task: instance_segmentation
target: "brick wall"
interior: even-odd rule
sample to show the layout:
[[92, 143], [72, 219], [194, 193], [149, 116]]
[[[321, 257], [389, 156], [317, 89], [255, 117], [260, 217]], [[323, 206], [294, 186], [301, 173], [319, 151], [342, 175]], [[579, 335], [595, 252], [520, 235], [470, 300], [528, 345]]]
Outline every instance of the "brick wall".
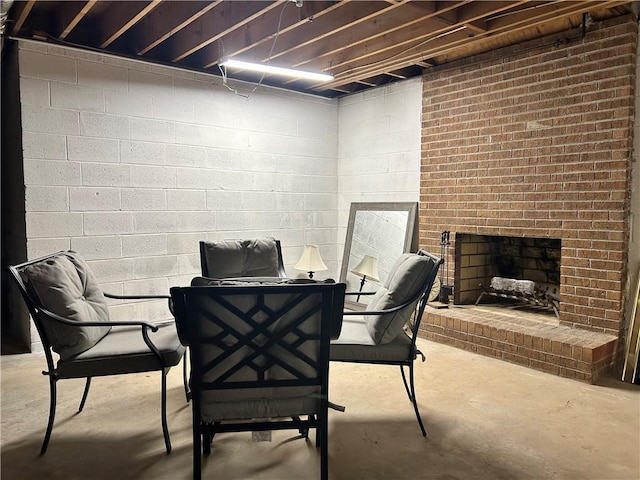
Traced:
[[582, 39], [579, 29], [564, 35], [578, 37], [567, 42], [554, 37], [540, 39], [429, 70], [423, 78], [420, 245], [432, 251], [439, 250], [440, 231], [451, 230], [455, 242], [455, 232], [483, 235], [525, 236], [562, 239], [562, 248], [560, 321], [563, 326], [618, 336], [623, 326], [623, 308], [629, 235], [630, 188], [636, 63], [637, 25], [630, 16], [591, 25]]

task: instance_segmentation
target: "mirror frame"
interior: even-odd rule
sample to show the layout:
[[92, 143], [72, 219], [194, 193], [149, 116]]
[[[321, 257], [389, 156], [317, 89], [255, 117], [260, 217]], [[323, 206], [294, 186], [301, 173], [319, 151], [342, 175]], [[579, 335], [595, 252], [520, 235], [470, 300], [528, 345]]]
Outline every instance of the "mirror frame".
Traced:
[[418, 202], [355, 202], [351, 203], [343, 254], [339, 280], [341, 282], [346, 282], [349, 259], [351, 251], [355, 218], [358, 211], [404, 211], [408, 212], [407, 224], [405, 233], [404, 248], [403, 253], [413, 252], [417, 251], [418, 241]]

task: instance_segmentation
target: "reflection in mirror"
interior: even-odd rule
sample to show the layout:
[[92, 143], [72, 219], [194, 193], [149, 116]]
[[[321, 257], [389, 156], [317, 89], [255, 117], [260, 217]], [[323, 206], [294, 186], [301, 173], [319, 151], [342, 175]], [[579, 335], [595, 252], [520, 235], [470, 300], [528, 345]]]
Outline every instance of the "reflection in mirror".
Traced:
[[[417, 226], [417, 202], [400, 202], [390, 203], [378, 202], [376, 203], [355, 203], [351, 204], [340, 277], [340, 281], [347, 283], [347, 292], [375, 292], [387, 276], [393, 264], [402, 253], [417, 250], [417, 236], [415, 230]], [[371, 295], [349, 297], [350, 300], [366, 305]]]

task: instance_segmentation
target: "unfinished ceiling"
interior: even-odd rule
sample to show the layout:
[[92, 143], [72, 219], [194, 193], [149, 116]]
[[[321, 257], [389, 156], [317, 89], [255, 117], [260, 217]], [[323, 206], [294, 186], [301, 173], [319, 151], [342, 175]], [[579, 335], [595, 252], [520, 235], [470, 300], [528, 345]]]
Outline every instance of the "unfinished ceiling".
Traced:
[[635, 1], [408, 1], [313, 1], [307, 0], [243, 1], [236, 0], [194, 1], [155, 0], [151, 1], [29, 1], [13, 1], [6, 22], [5, 35], [78, 47], [222, 76], [220, 64], [224, 57], [331, 74], [335, 78], [327, 82], [292, 80], [245, 71], [227, 71], [227, 77], [328, 97], [336, 97], [422, 74], [433, 66], [545, 35], [567, 32], [591, 21], [598, 21], [632, 12]]

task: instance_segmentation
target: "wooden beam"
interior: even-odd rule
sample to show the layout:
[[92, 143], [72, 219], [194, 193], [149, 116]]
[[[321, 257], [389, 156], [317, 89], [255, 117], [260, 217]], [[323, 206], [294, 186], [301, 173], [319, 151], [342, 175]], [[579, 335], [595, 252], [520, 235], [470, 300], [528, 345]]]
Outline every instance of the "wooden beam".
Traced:
[[186, 27], [194, 22], [222, 2], [222, 0], [217, 0], [213, 1], [202, 1], [166, 2], [149, 15], [142, 20], [139, 25], [139, 33], [137, 41], [140, 46], [138, 50], [138, 55], [143, 55]]
[[[417, 32], [414, 26], [398, 34], [385, 37], [384, 42], [372, 45], [367, 45], [367, 49], [361, 49], [360, 55], [344, 50], [331, 58], [332, 72], [342, 74], [358, 69], [366, 70], [369, 65], [373, 72], [382, 72], [397, 66], [402, 67], [410, 65], [405, 61], [412, 53], [419, 52], [432, 51], [454, 42], [466, 42], [469, 37], [465, 29], [464, 24], [471, 20], [476, 20], [480, 17], [490, 16], [528, 2], [522, 1], [517, 2], [479, 2], [481, 5], [473, 5], [463, 13], [459, 14], [460, 23], [441, 28], [432, 23], [432, 29], [423, 23], [424, 33]], [[427, 54], [411, 56], [413, 60], [427, 58]]]
[[367, 80], [359, 80], [355, 83], [357, 83], [370, 87], [375, 87], [379, 85], [377, 83], [369, 82], [365, 81]]
[[[115, 2], [109, 9], [110, 26], [116, 30], [104, 35], [105, 39], [100, 43], [100, 48], [105, 48], [107, 47], [160, 4], [162, 0], [153, 0], [150, 2]], [[141, 10], [140, 8], [143, 3], [147, 3]]]
[[61, 19], [60, 23], [61, 23], [60, 27], [62, 30], [58, 36], [59, 40], [64, 40], [78, 24], [96, 4], [98, 0], [89, 0], [81, 7], [79, 11], [71, 11], [68, 9], [72, 8], [72, 2], [68, 2], [63, 5], [67, 8], [67, 16], [68, 20], [64, 19], [65, 15], [62, 12], [59, 17]]
[[330, 55], [323, 55], [319, 58], [305, 61], [294, 64], [297, 68], [319, 69], [329, 65], [332, 72], [341, 72], [365, 64], [370, 64], [403, 56], [405, 52], [418, 48], [430, 39], [436, 38], [436, 34], [424, 35], [425, 31], [441, 32], [440, 23], [433, 23], [430, 19], [418, 24], [414, 24], [405, 29], [399, 30], [385, 36], [363, 44], [359, 48], [349, 49], [341, 48]]
[[[413, 5], [407, 2], [403, 2], [378, 11], [366, 12], [363, 16], [356, 10], [353, 18], [346, 18], [338, 17], [332, 20], [336, 23], [325, 26], [321, 25], [315, 26], [316, 30], [307, 41], [301, 42], [291, 38], [287, 44], [286, 39], [281, 43], [272, 58], [279, 58], [281, 63], [292, 66], [302, 67], [307, 63], [313, 63], [317, 60], [324, 59], [313, 68], [324, 68], [330, 64], [333, 54], [342, 50], [359, 51], [367, 40], [377, 38], [383, 39], [388, 33], [400, 30], [406, 25], [414, 25], [434, 16], [434, 11], [424, 13], [424, 9], [415, 9]], [[420, 12], [420, 16], [416, 16], [416, 11]], [[459, 4], [451, 2], [451, 5]]]
[[225, 35], [237, 29], [242, 28], [254, 19], [283, 4], [286, 0], [278, 0], [273, 2], [260, 1], [238, 2], [223, 2], [216, 8], [208, 12], [186, 28], [177, 33], [172, 43], [174, 44], [172, 58], [172, 62], [178, 62], [188, 56], [214, 42]]
[[[305, 3], [301, 9], [287, 7], [283, 12], [279, 10], [272, 10], [254, 21], [243, 30], [234, 30], [219, 40], [220, 45], [210, 45], [202, 53], [200, 61], [206, 69], [214, 66], [222, 56], [233, 57], [241, 55], [258, 62], [268, 56], [275, 42], [277, 47], [281, 46], [282, 42], [289, 38], [294, 37], [300, 38], [299, 29], [304, 26], [304, 37], [310, 36], [313, 27], [324, 22], [323, 17], [341, 12], [353, 4], [349, 1], [329, 2], [314, 1]], [[374, 2], [361, 3], [358, 9], [369, 8], [369, 4]], [[280, 23], [279, 34], [277, 28]]]
[[486, 25], [482, 22], [478, 21], [473, 21], [475, 22], [468, 22], [464, 24], [465, 27], [471, 31], [476, 33], [483, 34], [487, 31], [487, 29]]
[[[314, 49], [321, 49], [328, 40], [332, 41], [336, 35], [357, 25], [369, 25], [375, 32], [378, 22], [391, 21], [397, 23], [407, 20], [407, 13], [399, 17], [392, 12], [409, 3], [409, 0], [403, 0], [390, 6], [385, 5], [378, 2], [341, 2], [339, 10], [334, 9], [321, 18], [316, 18], [311, 22], [305, 25], [305, 36], [308, 40], [302, 41], [295, 31], [288, 35], [280, 33], [276, 47], [272, 53], [270, 45], [257, 49], [249, 50], [244, 53], [256, 62], [264, 62], [276, 59], [290, 51], [306, 52], [305, 56], [314, 56]], [[288, 58], [277, 62], [281, 65], [292, 66]], [[283, 83], [288, 86], [297, 80], [293, 79]], [[391, 15], [395, 20], [390, 19]]]
[[440, 18], [441, 14], [467, 4], [467, 0], [459, 2], [447, 2], [441, 10], [416, 9], [410, 4], [397, 9], [392, 15], [387, 14], [373, 22], [369, 22], [356, 28], [351, 28], [322, 41], [322, 48], [311, 45], [290, 52], [281, 59], [284, 63], [295, 67], [316, 70], [323, 70], [330, 67], [332, 72], [340, 71], [340, 58], [346, 58], [369, 55], [376, 51], [393, 48], [398, 43], [404, 44], [413, 43], [415, 39], [425, 36], [425, 32], [436, 31], [442, 31], [451, 28], [451, 23]]
[[[513, 23], [501, 21], [498, 28], [491, 28], [485, 33], [471, 37], [459, 31], [450, 35], [437, 38], [431, 37], [421, 45], [416, 45], [408, 49], [400, 48], [388, 51], [386, 57], [373, 55], [369, 56], [368, 62], [364, 62], [342, 65], [342, 71], [334, 72], [335, 80], [321, 84], [316, 84], [312, 88], [322, 90], [372, 76], [393, 69], [401, 68], [415, 63], [431, 56], [439, 55], [464, 45], [470, 45], [490, 37], [495, 40], [523, 29], [537, 26], [550, 20], [588, 11], [596, 6], [602, 7], [604, 3], [614, 6], [624, 2], [613, 1], [607, 2], [569, 2], [559, 0], [542, 5], [535, 13], [529, 11], [520, 17]], [[464, 18], [465, 23], [470, 20]]]
[[35, 0], [29, 0], [25, 2], [16, 2], [13, 8], [17, 8], [16, 17], [17, 17], [14, 25], [11, 31], [11, 35], [16, 35], [22, 27], [24, 23], [34, 6], [36, 2]]
[[[339, 41], [343, 41], [346, 48], [353, 48], [356, 39], [353, 35], [354, 31], [361, 32], [365, 30], [379, 31], [386, 29], [385, 24], [397, 24], [408, 20], [407, 9], [401, 8], [408, 4], [409, 0], [404, 0], [382, 8], [375, 2], [349, 2], [345, 8], [310, 25], [305, 32], [306, 40], [302, 41], [294, 36], [282, 39], [272, 55], [272, 59], [286, 56], [284, 62], [290, 65], [296, 64], [290, 57], [295, 52], [306, 57], [313, 56], [312, 51], [325, 50], [325, 46], [330, 49]], [[318, 47], [321, 41], [322, 46]]]

